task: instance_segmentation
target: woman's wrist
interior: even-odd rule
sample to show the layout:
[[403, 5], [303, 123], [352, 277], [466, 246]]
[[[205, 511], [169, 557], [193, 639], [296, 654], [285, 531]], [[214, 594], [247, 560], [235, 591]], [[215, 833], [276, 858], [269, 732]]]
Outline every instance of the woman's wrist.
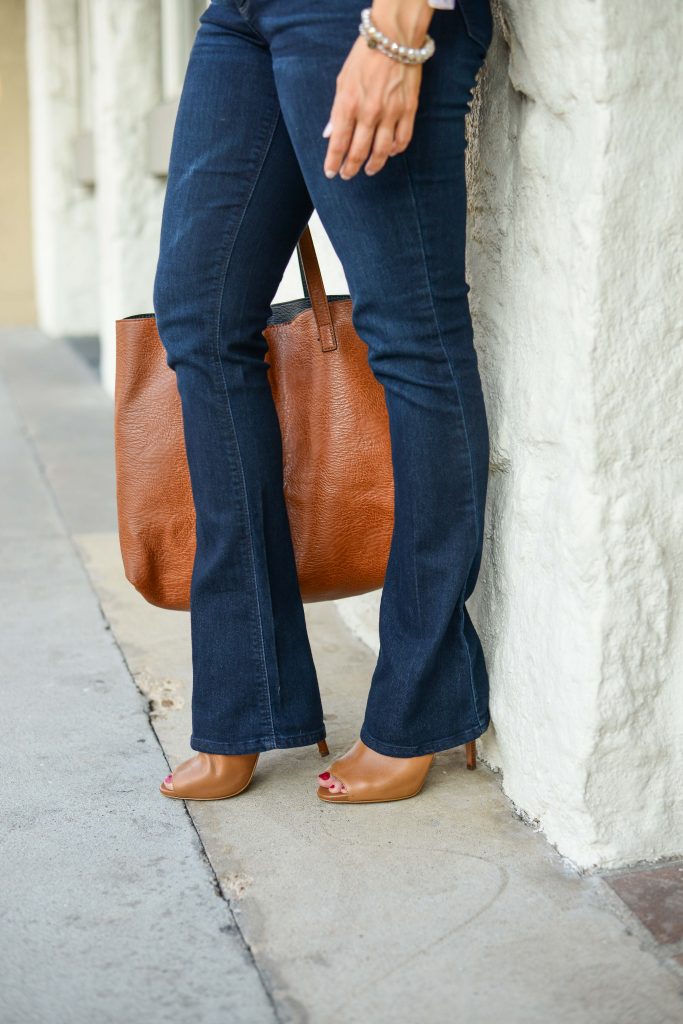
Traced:
[[425, 0], [373, 0], [371, 11], [372, 20], [379, 30], [388, 36], [391, 40], [407, 46], [418, 47], [423, 43], [435, 10], [429, 6]]

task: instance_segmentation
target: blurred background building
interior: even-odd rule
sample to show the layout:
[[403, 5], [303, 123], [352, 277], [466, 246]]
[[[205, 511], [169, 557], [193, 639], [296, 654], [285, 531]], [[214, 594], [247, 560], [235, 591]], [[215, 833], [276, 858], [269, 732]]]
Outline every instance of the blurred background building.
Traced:
[[[6, 190], [8, 229], [17, 244], [6, 248], [16, 281], [16, 311], [7, 305], [2, 315], [4, 322], [34, 317], [48, 334], [80, 337], [99, 361], [103, 384], [111, 393], [114, 380], [114, 321], [119, 317], [152, 310], [151, 295], [169, 150], [177, 103], [192, 42], [205, 0], [128, 0], [120, 5], [87, 0], [10, 0], [1, 7], [8, 30], [1, 35], [14, 71], [4, 86], [12, 98], [2, 106], [14, 148], [5, 155], [8, 176], [21, 187], [23, 206], [17, 202], [16, 187]], [[330, 274], [340, 273], [339, 261], [317, 229]], [[282, 288], [299, 295], [294, 258]], [[29, 181], [32, 200], [32, 233], [28, 227]], [[29, 176], [27, 138], [31, 138]], [[33, 271], [28, 256], [33, 243]]]
[[[683, 260], [681, 252], [683, 135], [680, 54], [683, 43], [683, 4], [676, 0], [644, 5], [633, 0], [494, 1], [496, 31], [473, 106], [468, 157], [470, 182], [469, 273], [475, 333], [490, 422], [492, 446], [484, 564], [470, 610], [481, 632], [491, 673], [493, 726], [481, 746], [487, 762], [502, 771], [502, 787], [522, 814], [537, 822], [552, 843], [580, 866], [613, 866], [683, 853], [681, 778], [683, 774], [683, 550], [683, 465], [680, 430], [683, 387]], [[35, 324], [49, 336], [73, 338], [113, 392], [115, 319], [152, 309], [152, 290], [169, 145], [178, 95], [203, 0], [2, 0], [0, 7], [0, 324]], [[376, 649], [379, 593], [338, 604], [348, 623]], [[329, 292], [346, 292], [342, 269], [316, 217], [312, 224]], [[293, 257], [275, 301], [302, 294]]]
[[3, 323], [31, 323], [35, 322], [34, 279], [32, 260], [29, 165], [29, 136], [24, 4], [22, 0], [7, 0], [0, 5], [0, 122], [0, 239], [0, 318]]

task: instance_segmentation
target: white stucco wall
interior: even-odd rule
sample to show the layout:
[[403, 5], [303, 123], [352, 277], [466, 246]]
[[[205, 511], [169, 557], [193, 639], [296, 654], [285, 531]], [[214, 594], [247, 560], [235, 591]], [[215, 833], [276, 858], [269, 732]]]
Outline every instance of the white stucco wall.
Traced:
[[95, 334], [97, 329], [97, 258], [94, 198], [92, 191], [76, 181], [74, 145], [79, 131], [79, 94], [77, 36], [78, 13], [76, 0], [26, 0], [27, 50], [30, 114], [31, 182], [33, 253], [38, 324], [49, 334]]
[[[504, 791], [565, 855], [581, 867], [611, 866], [683, 852], [681, 797], [683, 732], [681, 581], [683, 577], [683, 479], [680, 425], [683, 388], [683, 300], [680, 229], [683, 219], [680, 51], [683, 44], [683, 6], [676, 0], [645, 6], [633, 0], [578, 0], [570, 4], [508, 0], [497, 8], [498, 26], [473, 110], [470, 154], [470, 231], [468, 261], [472, 309], [492, 435], [486, 550], [478, 586], [469, 604], [484, 643], [491, 675], [493, 726], [480, 746], [485, 760], [502, 771]], [[378, 594], [339, 604], [346, 619], [377, 649]]]
[[602, 657], [597, 693], [593, 756], [600, 770], [587, 765], [586, 803], [595, 825], [594, 850], [609, 860], [681, 854], [683, 845], [683, 619], [681, 596], [683, 557], [683, 169], [683, 5], [677, 0], [666, 0], [646, 6], [610, 0], [604, 4], [604, 75], [595, 100], [605, 109], [600, 251], [596, 269], [596, 334], [591, 357], [596, 413], [595, 452], [602, 497], [601, 519], [605, 589], [601, 623]]

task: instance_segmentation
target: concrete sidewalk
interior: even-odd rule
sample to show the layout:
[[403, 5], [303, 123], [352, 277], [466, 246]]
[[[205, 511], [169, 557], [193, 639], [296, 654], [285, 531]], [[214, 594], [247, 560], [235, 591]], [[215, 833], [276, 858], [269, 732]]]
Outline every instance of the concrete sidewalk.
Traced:
[[[314, 1022], [420, 1024], [465, 1018], [476, 1024], [674, 1024], [683, 1016], [683, 942], [672, 929], [660, 943], [601, 876], [579, 876], [533, 829], [519, 820], [490, 771], [465, 772], [463, 749], [440, 754], [420, 798], [397, 804], [351, 807], [323, 805], [315, 796], [315, 777], [322, 764], [314, 748], [263, 754], [254, 783], [243, 797], [211, 804], [164, 801], [156, 789], [169, 768], [189, 755], [189, 616], [147, 606], [123, 577], [115, 523], [111, 402], [86, 364], [69, 346], [26, 330], [0, 332], [2, 610], [2, 820], [1, 1018], [4, 1024], [103, 1022]], [[333, 756], [345, 751], [357, 734], [374, 657], [342, 624], [333, 603], [306, 606]]]

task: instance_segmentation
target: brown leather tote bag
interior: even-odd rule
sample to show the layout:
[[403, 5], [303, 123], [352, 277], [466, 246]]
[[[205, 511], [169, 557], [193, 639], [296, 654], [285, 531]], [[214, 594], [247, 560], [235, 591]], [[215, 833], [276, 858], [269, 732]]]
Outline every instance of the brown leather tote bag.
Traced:
[[[283, 447], [284, 495], [294, 547], [300, 591], [304, 602], [342, 598], [372, 591], [383, 586], [393, 526], [394, 498], [390, 435], [384, 391], [369, 367], [367, 346], [354, 331], [350, 296], [327, 296], [309, 227], [305, 228], [297, 247], [305, 298], [273, 305], [266, 329], [268, 376], [280, 424]], [[196, 543], [194, 507], [184, 441], [181, 405], [174, 371], [169, 368], [153, 314], [143, 314], [116, 321], [115, 454], [119, 538], [126, 577], [148, 602], [167, 609], [189, 610], [190, 586]]]

